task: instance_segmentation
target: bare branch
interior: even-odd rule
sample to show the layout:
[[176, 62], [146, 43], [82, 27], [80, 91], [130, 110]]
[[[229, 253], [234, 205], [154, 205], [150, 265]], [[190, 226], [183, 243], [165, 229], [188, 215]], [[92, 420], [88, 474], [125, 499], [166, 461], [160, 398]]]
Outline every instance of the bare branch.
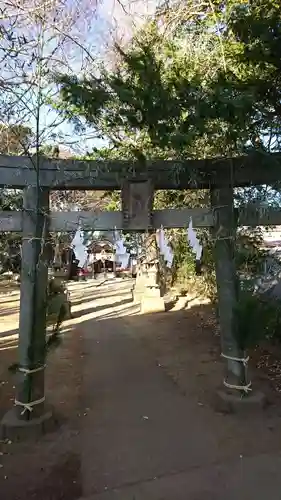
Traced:
[[[5, 20], [5, 29], [2, 33], [0, 44], [0, 86], [2, 93], [0, 97], [1, 101], [1, 119], [11, 124], [16, 124], [30, 122], [35, 130], [37, 138], [37, 148], [41, 147], [41, 143], [63, 124], [64, 118], [60, 112], [55, 112], [50, 106], [50, 101], [58, 92], [56, 85], [52, 83], [54, 70], [58, 70], [77, 73], [77, 62], [85, 69], [85, 55], [89, 63], [95, 59], [88, 47], [84, 44], [89, 26], [95, 15], [96, 0], [74, 0], [70, 3], [63, 0], [3, 0], [0, 9], [0, 19]], [[90, 22], [86, 21], [88, 13]], [[76, 47], [81, 51], [78, 55]]]

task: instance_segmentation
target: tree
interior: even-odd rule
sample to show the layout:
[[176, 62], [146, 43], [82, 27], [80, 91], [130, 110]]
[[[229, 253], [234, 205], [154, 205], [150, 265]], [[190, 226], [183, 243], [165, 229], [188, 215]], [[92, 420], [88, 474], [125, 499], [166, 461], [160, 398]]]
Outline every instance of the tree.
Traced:
[[[198, 113], [197, 104], [205, 93], [204, 86], [200, 84], [200, 77], [206, 74], [207, 68], [218, 68], [221, 63], [218, 53], [218, 46], [213, 35], [197, 37], [194, 33], [189, 35], [189, 46], [193, 49], [184, 51], [180, 40], [163, 39], [156, 23], [150, 23], [136, 35], [126, 54], [119, 45], [115, 48], [120, 58], [120, 62], [113, 72], [103, 68], [99, 78], [95, 77], [80, 79], [74, 76], [60, 75], [58, 80], [61, 85], [62, 102], [60, 104], [70, 118], [74, 118], [76, 123], [82, 117], [103, 137], [110, 140], [110, 147], [97, 151], [93, 151], [92, 157], [104, 157], [130, 159], [143, 162], [152, 157], [167, 158], [206, 157], [216, 153], [211, 141], [207, 141], [204, 121]], [[177, 193], [170, 193], [167, 202], [171, 205], [176, 204]], [[191, 199], [186, 192], [183, 198], [180, 194], [181, 203], [193, 200], [198, 204], [191, 192]], [[216, 149], [225, 150], [223, 134], [221, 140], [216, 142]], [[205, 193], [199, 193], [203, 203], [207, 201]], [[158, 200], [158, 206], [161, 207], [161, 195]], [[209, 60], [205, 55], [207, 50]]]
[[[24, 234], [22, 249], [23, 264], [22, 269], [22, 288], [25, 299], [25, 322], [21, 311], [20, 318], [20, 367], [26, 370], [25, 375], [20, 374], [17, 390], [17, 398], [24, 409], [19, 412], [20, 418], [28, 419], [42, 414], [44, 407], [44, 378], [40, 372], [45, 367], [46, 346], [46, 320], [48, 273], [45, 248], [48, 234], [45, 214], [47, 209], [46, 195], [40, 184], [41, 147], [45, 143], [60, 138], [59, 126], [65, 121], [65, 117], [51, 109], [50, 102], [58, 92], [52, 76], [55, 66], [66, 71], [81, 71], [88, 59], [86, 43], [83, 37], [87, 28], [87, 9], [93, 5], [91, 0], [68, 2], [61, 0], [3, 0], [0, 9], [0, 42], [1, 46], [0, 61], [1, 111], [0, 122], [15, 127], [24, 125], [31, 127], [34, 134], [33, 150], [24, 147], [24, 153], [30, 158], [30, 166], [35, 172], [35, 186], [24, 191], [29, 203], [23, 208], [28, 208], [28, 215], [32, 210], [34, 217], [28, 217], [29, 226], [28, 235]], [[34, 406], [35, 411], [31, 414], [30, 405]]]
[[[79, 77], [71, 75], [59, 75], [58, 81], [61, 86], [61, 109], [65, 108], [68, 117], [78, 123], [81, 117], [110, 142], [110, 147], [105, 150], [93, 152], [93, 157], [129, 158], [142, 163], [153, 157], [169, 159], [219, 157], [246, 153], [250, 145], [254, 149], [261, 148], [256, 139], [262, 137], [264, 122], [260, 122], [257, 118], [262, 106], [261, 102], [256, 103], [254, 96], [247, 88], [243, 90], [241, 81], [234, 85], [234, 75], [245, 78], [253, 74], [252, 63], [240, 62], [237, 43], [230, 32], [230, 11], [220, 2], [202, 2], [195, 12], [191, 12], [192, 2], [187, 2], [182, 10], [175, 6], [159, 11], [154, 22], [148, 24], [137, 33], [126, 50], [116, 44], [119, 62], [113, 70], [102, 68], [98, 76]], [[208, 194], [203, 191], [187, 191], [182, 193], [176, 192], [157, 193], [156, 200], [157, 207], [208, 206]], [[171, 11], [180, 10], [179, 22], [170, 27]], [[248, 195], [255, 199], [267, 191], [255, 189], [248, 191]], [[230, 3], [233, 15], [237, 2]], [[218, 28], [221, 22], [223, 35]], [[241, 189], [239, 193], [241, 204]]]
[[92, 20], [95, 15], [96, 0], [75, 1], [70, 3], [59, 0], [25, 0], [19, 3], [15, 0], [5, 1], [1, 3], [0, 14], [0, 45], [1, 49], [0, 66], [1, 72], [0, 85], [2, 90], [0, 120], [6, 124], [31, 126], [34, 133], [34, 142], [32, 146], [36, 148], [49, 141], [54, 142], [55, 138], [61, 138], [62, 130], [60, 126], [64, 119], [50, 107], [50, 101], [56, 94], [57, 90], [51, 77], [55, 67], [67, 72], [78, 72], [86, 68], [89, 58], [87, 54], [92, 42], [90, 36], [87, 42], [87, 35], [91, 33], [91, 25], [86, 20], [89, 13]]
[[[2, 124], [0, 127], [0, 154], [22, 154], [25, 148], [28, 148], [32, 140], [32, 132], [30, 128], [19, 125], [15, 126], [9, 126]], [[17, 272], [19, 271], [20, 261], [20, 251], [21, 235], [18, 233], [11, 234], [0, 232], [0, 252], [1, 272], [8, 271], [13, 269]], [[22, 196], [20, 190], [2, 188], [0, 191], [0, 209], [4, 211], [19, 210], [22, 208]]]
[[280, 58], [281, 42], [281, 4], [274, 0], [261, 0], [257, 2], [248, 1], [240, 4], [232, 3], [226, 15], [226, 28], [224, 37], [230, 56], [240, 70], [234, 73], [226, 72], [222, 85], [227, 82], [230, 88], [242, 98], [248, 95], [251, 103], [253, 120], [254, 134], [258, 131], [253, 137], [253, 141], [257, 141], [264, 136], [270, 150], [280, 150], [280, 144], [281, 106], [280, 108], [281, 88], [280, 72], [281, 68]]
[[[216, 0], [209, 2], [187, 1], [166, 3], [158, 9], [154, 22], [148, 24], [137, 33], [126, 50], [117, 45], [116, 52], [119, 57], [119, 62], [112, 72], [103, 67], [98, 76], [79, 77], [64, 75], [59, 77], [62, 99], [67, 106], [67, 114], [78, 122], [82, 117], [113, 145], [110, 155], [126, 158], [132, 156], [141, 161], [145, 158], [157, 157], [180, 158], [223, 156], [243, 154], [251, 149], [266, 151], [278, 148], [280, 112], [279, 95], [280, 4], [273, 0], [262, 0], [255, 3], [246, 0], [221, 2]], [[255, 196], [264, 197], [265, 189], [247, 190]]]
[[11, 154], [20, 155], [24, 153], [24, 151], [28, 150], [32, 144], [33, 140], [33, 134], [31, 128], [23, 125], [9, 125], [2, 123], [4, 124], [0, 124], [0, 154]]

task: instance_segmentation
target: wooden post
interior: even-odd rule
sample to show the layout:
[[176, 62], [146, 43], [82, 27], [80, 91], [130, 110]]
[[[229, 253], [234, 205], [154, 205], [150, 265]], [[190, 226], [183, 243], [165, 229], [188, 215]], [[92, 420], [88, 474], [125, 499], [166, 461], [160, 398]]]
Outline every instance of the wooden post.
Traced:
[[116, 279], [116, 251], [114, 248], [113, 253], [113, 275]]
[[44, 382], [45, 349], [46, 335], [46, 315], [48, 272], [45, 250], [45, 244], [48, 233], [49, 192], [46, 188], [38, 190], [33, 187], [28, 187], [23, 190], [23, 217], [21, 289], [19, 332], [19, 369], [16, 399], [17, 417], [23, 421], [41, 418], [45, 413], [44, 397], [45, 393]]
[[[224, 381], [225, 388], [234, 394], [243, 395], [248, 393], [242, 389], [237, 389], [228, 386], [247, 387], [246, 368], [242, 360], [246, 358], [244, 351], [240, 349], [237, 340], [237, 332], [238, 324], [235, 311], [238, 299], [239, 286], [234, 258], [235, 246], [234, 242], [236, 231], [236, 225], [233, 201], [233, 189], [229, 187], [220, 189], [211, 189], [211, 203], [214, 215], [214, 225], [213, 229], [214, 247], [214, 255], [216, 274], [218, 297], [219, 313], [221, 332], [221, 343], [222, 355], [230, 357], [225, 359], [226, 363], [226, 371]], [[228, 358], [236, 358], [241, 360], [230, 359]]]

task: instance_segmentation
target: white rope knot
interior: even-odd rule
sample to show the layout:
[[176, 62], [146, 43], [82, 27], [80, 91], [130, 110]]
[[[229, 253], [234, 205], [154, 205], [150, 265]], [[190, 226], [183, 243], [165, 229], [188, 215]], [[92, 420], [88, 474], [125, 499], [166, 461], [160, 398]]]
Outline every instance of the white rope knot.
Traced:
[[33, 369], [23, 368], [25, 367], [19, 367], [18, 370], [20, 372], [25, 374], [23, 375], [27, 375], [31, 374], [44, 370], [46, 368], [46, 364], [45, 364]]
[[15, 399], [14, 405], [23, 407], [23, 409], [21, 413], [21, 415], [24, 415], [26, 411], [29, 411], [30, 413], [33, 411], [33, 407], [42, 403], [45, 401], [45, 396], [40, 399], [28, 403], [24, 403], [19, 401]]
[[245, 358], [240, 358], [227, 355], [223, 353], [221, 353], [221, 357], [225, 358], [226, 359], [234, 361], [243, 363], [243, 364], [246, 368], [249, 361], [249, 356], [248, 356]]
[[223, 381], [225, 387], [230, 388], [228, 389], [233, 389], [245, 392], [247, 395], [251, 390], [252, 392], [252, 382], [250, 382], [246, 385], [240, 386], [241, 385], [230, 384], [226, 382], [226, 380]]
[[44, 239], [43, 237], [26, 236], [25, 236], [24, 236], [20, 239], [31, 242], [34, 241], [40, 241]]
[[233, 240], [235, 239], [234, 236], [216, 236], [216, 237], [211, 239], [211, 241], [215, 242], [219, 241], [230, 240], [228, 241]]

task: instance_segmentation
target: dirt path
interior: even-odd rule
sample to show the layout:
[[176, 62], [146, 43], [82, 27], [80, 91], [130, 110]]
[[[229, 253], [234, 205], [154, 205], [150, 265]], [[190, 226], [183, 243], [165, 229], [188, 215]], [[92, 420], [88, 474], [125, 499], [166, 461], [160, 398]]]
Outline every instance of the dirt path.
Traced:
[[[280, 396], [256, 370], [252, 370], [254, 385], [259, 384], [269, 397], [272, 404], [265, 412], [247, 417], [217, 414], [212, 408], [212, 399], [215, 388], [221, 385], [223, 364], [220, 359], [219, 341], [212, 312], [207, 304], [182, 311], [172, 310], [168, 313], [148, 315], [137, 315], [138, 309], [131, 301], [130, 283], [121, 281], [95, 288], [89, 283], [73, 286], [72, 295], [75, 318], [65, 323], [63, 344], [50, 355], [47, 372], [47, 398], [59, 411], [61, 422], [60, 429], [36, 443], [14, 444], [3, 444], [0, 459], [0, 490], [6, 500], [49, 500], [89, 498], [96, 500], [186, 500], [214, 499], [219, 500], [280, 499], [281, 477], [279, 473], [281, 462]], [[12, 405], [14, 379], [7, 375], [6, 366], [15, 359], [15, 351], [7, 338], [2, 343], [1, 360], [1, 412]]]
[[[6, 500], [28, 500], [32, 498], [40, 500], [57, 500], [62, 499], [73, 500], [80, 497], [82, 493], [80, 466], [80, 442], [81, 420], [84, 416], [83, 375], [83, 365], [85, 356], [82, 325], [87, 324], [96, 317], [114, 314], [127, 313], [127, 306], [132, 307], [132, 299], [131, 286], [121, 280], [114, 285], [110, 284], [99, 286], [101, 282], [91, 281], [70, 284], [71, 299], [73, 304], [73, 319], [64, 323], [63, 343], [49, 355], [46, 373], [46, 398], [55, 408], [61, 425], [58, 431], [46, 436], [36, 443], [0, 443], [0, 490]], [[1, 296], [0, 311], [0, 418], [13, 405], [15, 384], [15, 376], [8, 371], [9, 365], [17, 361], [16, 351], [18, 334], [19, 291], [14, 290]]]

